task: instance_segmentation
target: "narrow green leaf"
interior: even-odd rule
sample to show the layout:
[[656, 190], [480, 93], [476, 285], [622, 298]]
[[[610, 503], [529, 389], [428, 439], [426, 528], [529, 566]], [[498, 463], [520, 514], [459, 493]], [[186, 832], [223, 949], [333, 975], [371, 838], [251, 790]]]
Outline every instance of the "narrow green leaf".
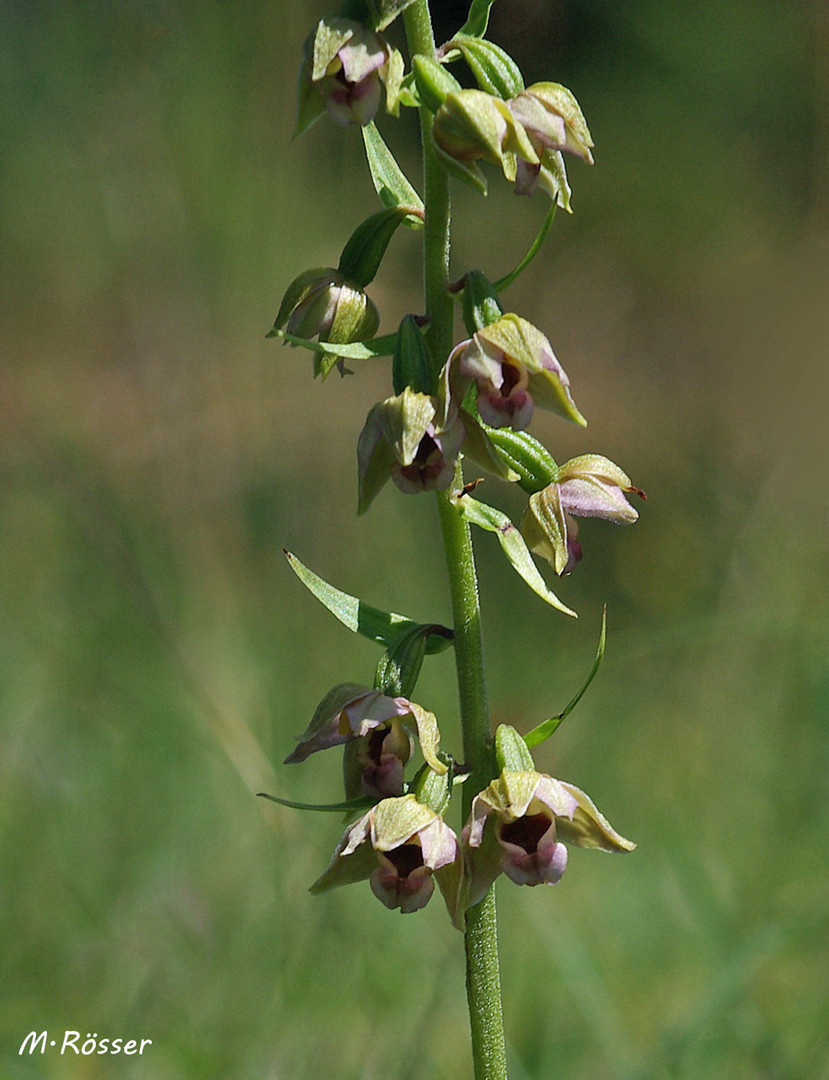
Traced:
[[376, 800], [366, 796], [333, 804], [309, 804], [281, 798], [264, 792], [259, 792], [256, 797], [261, 797], [280, 805], [295, 809], [325, 812], [340, 812], [368, 808], [374, 804]]
[[506, 288], [515, 281], [518, 277], [531, 263], [540, 249], [554, 221], [557, 204], [553, 202], [538, 233], [522, 261], [509, 273], [497, 281], [494, 285], [494, 289], [499, 292]]
[[399, 207], [412, 208], [416, 213], [408, 214], [403, 223], [410, 227], [421, 227], [423, 223], [424, 205], [419, 195], [400, 168], [396, 160], [381, 135], [373, 121], [362, 128], [362, 132], [367, 160], [375, 189], [384, 205], [388, 207]]
[[467, 521], [495, 534], [504, 553], [516, 571], [533, 591], [553, 607], [573, 617], [577, 617], [576, 613], [564, 605], [548, 587], [534, 561], [521, 534], [504, 513], [486, 504], [477, 501], [466, 495], [461, 494], [454, 497], [453, 501], [458, 511]]
[[481, 38], [485, 34], [488, 24], [490, 9], [495, 0], [472, 0], [467, 20], [458, 33]]
[[557, 729], [561, 723], [573, 710], [579, 702], [597, 673], [604, 657], [606, 640], [606, 605], [603, 609], [601, 632], [596, 657], [584, 684], [566, 707], [562, 713], [543, 722], [524, 736], [527, 746], [531, 748], [540, 744], [550, 737]]
[[[300, 580], [319, 601], [349, 629], [387, 647], [392, 646], [402, 633], [418, 629], [422, 624], [398, 614], [386, 612], [366, 604], [357, 598], [341, 591], [323, 580], [306, 567], [295, 555], [285, 550], [289, 564]], [[429, 655], [442, 651], [451, 644], [452, 631], [435, 623], [435, 630], [427, 636], [426, 651]]]

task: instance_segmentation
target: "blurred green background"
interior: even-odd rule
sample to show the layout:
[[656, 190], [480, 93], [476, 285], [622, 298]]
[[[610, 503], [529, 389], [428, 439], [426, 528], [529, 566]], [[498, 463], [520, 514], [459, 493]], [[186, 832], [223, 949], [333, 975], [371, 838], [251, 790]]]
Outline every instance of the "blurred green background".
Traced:
[[[311, 1], [5, 0], [0, 13], [0, 1059], [3, 1078], [454, 1079], [469, 1075], [461, 941], [438, 900], [411, 920], [385, 910], [362, 885], [312, 899], [305, 890], [325, 866], [341, 829], [337, 817], [301, 815], [254, 798], [263, 789], [306, 801], [338, 798], [337, 754], [296, 769], [279, 766], [325, 691], [338, 680], [370, 681], [378, 651], [339, 626], [293, 578], [279, 551], [285, 545], [339, 587], [422, 620], [449, 620], [433, 501], [386, 492], [357, 520], [354, 444], [369, 405], [390, 391], [387, 362], [361, 366], [353, 377], [312, 383], [309, 356], [265, 340], [284, 287], [302, 268], [335, 262], [353, 226], [376, 207], [357, 132], [321, 124], [293, 144], [294, 79], [302, 39], [326, 6]], [[603, 601], [609, 602], [608, 658], [580, 708], [539, 755], [540, 767], [583, 787], [639, 850], [624, 860], [577, 852], [555, 891], [499, 887], [505, 1009], [513, 1080], [826, 1080], [829, 1076], [829, 799], [826, 422], [829, 339], [828, 160], [829, 12], [823, 0], [635, 1], [499, 0], [490, 29], [531, 80], [557, 78], [578, 94], [597, 144], [595, 168], [571, 163], [575, 215], [560, 215], [536, 266], [506, 294], [510, 306], [544, 328], [571, 377], [587, 432], [542, 415], [533, 427], [559, 460], [592, 450], [615, 458], [650, 495], [635, 529], [583, 523], [584, 562], [558, 591], [582, 616], [568, 621], [525, 589], [484, 534], [478, 543], [494, 718], [525, 729], [566, 705], [592, 661]], [[543, 198], [519, 201], [492, 172], [489, 199], [456, 189], [456, 273], [477, 265], [496, 278], [520, 259], [546, 211]], [[397, 236], [373, 292], [388, 332], [406, 310], [418, 310], [418, 235]], [[17, 1055], [29, 1030], [153, 1039], [143, 1058]], [[452, 656], [429, 660], [416, 697], [440, 715], [448, 747], [457, 748]], [[404, 163], [416, 167], [416, 123], [411, 114], [385, 132]], [[463, 21], [462, 4], [437, 4], [442, 39]], [[516, 515], [520, 498], [485, 487]]]

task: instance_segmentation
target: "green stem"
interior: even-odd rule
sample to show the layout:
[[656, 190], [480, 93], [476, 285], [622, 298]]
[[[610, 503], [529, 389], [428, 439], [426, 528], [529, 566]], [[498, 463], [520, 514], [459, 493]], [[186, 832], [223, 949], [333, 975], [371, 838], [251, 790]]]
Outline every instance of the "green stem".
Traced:
[[[456, 512], [447, 493], [438, 494], [438, 507], [453, 608], [455, 651], [465, 762], [473, 774], [464, 786], [464, 818], [468, 815], [472, 796], [489, 783], [493, 775], [490, 722], [484, 670], [483, 642], [476, 570], [469, 526]], [[506, 1058], [499, 976], [497, 927], [494, 895], [491, 889], [485, 898], [466, 912], [466, 978], [475, 1080], [507, 1080]], [[453, 344], [453, 301], [448, 291], [450, 242], [450, 204], [448, 175], [439, 163], [431, 136], [432, 115], [425, 107], [420, 110], [423, 149], [425, 218], [424, 237], [424, 294], [430, 322], [427, 339], [436, 368], [435, 379]], [[403, 12], [410, 53], [434, 57], [435, 47], [428, 0], [416, 0]], [[455, 487], [464, 484], [460, 465], [455, 475]]]

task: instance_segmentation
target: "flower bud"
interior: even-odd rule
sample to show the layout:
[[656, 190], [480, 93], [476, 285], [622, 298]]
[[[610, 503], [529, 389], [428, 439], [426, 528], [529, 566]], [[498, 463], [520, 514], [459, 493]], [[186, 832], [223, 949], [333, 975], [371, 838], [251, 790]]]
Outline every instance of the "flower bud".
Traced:
[[286, 291], [274, 324], [273, 334], [285, 333], [305, 339], [317, 338], [321, 341], [343, 344], [364, 340], [373, 336], [379, 325], [379, 313], [376, 306], [363, 290], [349, 283], [339, 271], [331, 268], [320, 268], [305, 272], [293, 281]]
[[448, 95], [435, 116], [433, 128], [433, 138], [440, 151], [451, 159], [466, 162], [482, 159], [501, 166], [509, 179], [514, 179], [514, 155], [518, 154], [524, 159], [534, 163], [538, 163], [538, 158], [522, 127], [516, 123], [506, 103], [497, 97], [476, 89], [464, 89]]

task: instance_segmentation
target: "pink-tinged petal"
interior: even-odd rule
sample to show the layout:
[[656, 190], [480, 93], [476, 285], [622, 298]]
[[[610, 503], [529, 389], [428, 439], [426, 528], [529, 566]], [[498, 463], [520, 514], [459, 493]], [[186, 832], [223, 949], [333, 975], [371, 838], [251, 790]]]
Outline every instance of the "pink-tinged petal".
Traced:
[[534, 792], [533, 801], [525, 812], [532, 813], [538, 812], [538, 803], [542, 804], [557, 818], [563, 817], [572, 818], [578, 806], [577, 800], [571, 791], [560, 781], [546, 774], [538, 774], [538, 781]]
[[611, 485], [590, 477], [575, 477], [565, 481], [559, 485], [562, 506], [570, 513], [580, 517], [597, 517], [620, 524], [634, 523], [638, 518], [638, 512], [627, 501], [621, 488]]
[[457, 858], [459, 849], [458, 841], [454, 832], [440, 817], [436, 817], [434, 821], [419, 832], [419, 838], [423, 853], [423, 862], [432, 870], [438, 869], [452, 862]]

